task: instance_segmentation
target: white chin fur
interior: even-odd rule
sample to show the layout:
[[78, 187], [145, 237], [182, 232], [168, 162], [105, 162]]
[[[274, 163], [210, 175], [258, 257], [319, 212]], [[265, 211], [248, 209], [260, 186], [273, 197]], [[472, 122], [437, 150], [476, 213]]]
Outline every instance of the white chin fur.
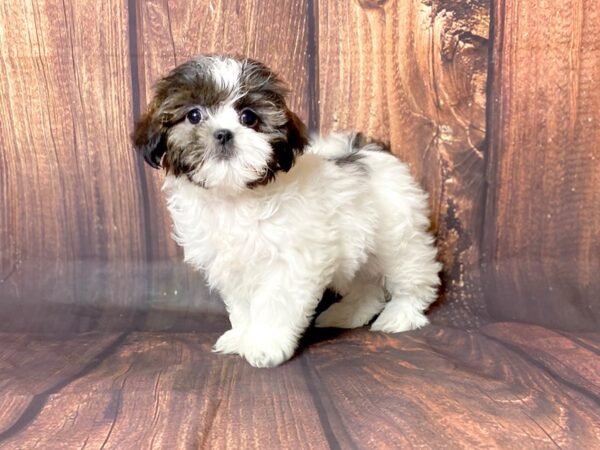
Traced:
[[[351, 148], [349, 137], [341, 135], [315, 142], [288, 173], [279, 173], [269, 184], [251, 189], [243, 189], [265, 166], [270, 148], [256, 133], [248, 133], [238, 145], [245, 150], [229, 161], [209, 160], [195, 176], [201, 177], [208, 190], [193, 184], [185, 177], [167, 176], [164, 187], [174, 224], [175, 238], [183, 247], [186, 261], [205, 272], [210, 286], [219, 290], [229, 313], [232, 328], [216, 342], [215, 351], [238, 354], [259, 368], [278, 365], [291, 357], [325, 289], [330, 286], [343, 295], [341, 302], [317, 318], [317, 326], [355, 327], [367, 324], [379, 313], [372, 329], [387, 332], [399, 332], [418, 328], [428, 323], [423, 311], [435, 300], [440, 265], [437, 261], [433, 238], [427, 231], [429, 225], [427, 196], [412, 179], [406, 166], [390, 154], [372, 149], [360, 150], [360, 157], [337, 162], [331, 159], [343, 157]], [[238, 188], [237, 195], [225, 194], [225, 190], [210, 187]]]
[[207, 188], [212, 189], [222, 188], [228, 190], [239, 191], [245, 189], [247, 185], [263, 177], [267, 169], [272, 153], [271, 145], [256, 132], [237, 132], [235, 136], [235, 147], [230, 158], [226, 159], [220, 159], [214, 156], [209, 156], [199, 169], [192, 174], [192, 179]]

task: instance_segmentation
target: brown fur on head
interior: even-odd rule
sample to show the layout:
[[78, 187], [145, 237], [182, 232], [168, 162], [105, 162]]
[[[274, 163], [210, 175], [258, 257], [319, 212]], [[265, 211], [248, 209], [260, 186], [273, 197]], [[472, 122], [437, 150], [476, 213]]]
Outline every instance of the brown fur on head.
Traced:
[[147, 110], [137, 123], [132, 137], [135, 147], [152, 167], [157, 168], [162, 164], [169, 173], [176, 176], [185, 175], [190, 181], [207, 188], [249, 188], [269, 182], [278, 171], [288, 171], [293, 166], [295, 158], [307, 144], [307, 133], [305, 125], [286, 105], [285, 98], [287, 91], [282, 81], [268, 68], [257, 61], [220, 56], [200, 56], [177, 67], [157, 83], [154, 96]]

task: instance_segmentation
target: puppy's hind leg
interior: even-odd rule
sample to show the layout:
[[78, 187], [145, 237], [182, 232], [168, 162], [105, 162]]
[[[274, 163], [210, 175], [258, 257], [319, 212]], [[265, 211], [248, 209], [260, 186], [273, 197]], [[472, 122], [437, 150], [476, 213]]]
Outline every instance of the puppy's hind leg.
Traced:
[[386, 251], [380, 260], [385, 280], [385, 286], [391, 296], [391, 300], [387, 304], [378, 318], [371, 326], [371, 330], [394, 333], [417, 329], [430, 323], [423, 313], [436, 298], [439, 281], [438, 273], [441, 267], [440, 263], [436, 261], [436, 250], [433, 244], [433, 237], [424, 230], [413, 230], [398, 234], [403, 238], [387, 248], [401, 250], [393, 253]]
[[323, 328], [329, 327], [338, 328], [353, 328], [360, 327], [367, 324], [376, 315], [380, 313], [385, 304], [385, 294], [382, 282], [375, 278], [365, 278], [358, 276], [351, 283], [346, 293], [340, 301], [332, 305], [317, 317], [315, 326]]

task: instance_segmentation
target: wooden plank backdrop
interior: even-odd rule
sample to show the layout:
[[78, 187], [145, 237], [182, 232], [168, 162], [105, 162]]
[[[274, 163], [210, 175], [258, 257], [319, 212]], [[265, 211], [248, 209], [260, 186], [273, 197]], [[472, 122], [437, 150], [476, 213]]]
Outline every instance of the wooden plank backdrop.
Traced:
[[0, 191], [2, 206], [0, 210], [0, 309], [3, 327], [72, 330], [102, 327], [109, 323], [117, 327], [126, 327], [146, 291], [139, 274], [146, 256], [141, 188], [128, 141], [132, 114], [127, 5], [119, 1], [78, 2], [36, 1], [2, 2], [0, 9]]
[[[224, 52], [245, 54], [264, 61], [282, 74], [292, 87], [291, 105], [315, 130], [356, 129], [389, 143], [431, 194], [432, 214], [444, 267], [444, 292], [432, 315], [436, 322], [473, 328], [497, 317], [547, 323], [568, 328], [598, 326], [598, 192], [599, 90], [598, 6], [591, 0], [524, 5], [514, 0], [494, 2], [493, 59], [490, 63], [490, 1], [355, 0], [342, 3], [334, 0], [236, 1], [201, 0], [181, 2], [163, 0], [91, 2], [28, 0], [0, 5], [0, 198], [0, 310], [3, 330], [181, 329], [198, 327], [201, 314], [223, 314], [222, 305], [204, 288], [202, 277], [183, 266], [180, 251], [170, 239], [170, 223], [160, 191], [161, 174], [144, 166], [133, 154], [128, 139], [132, 124], [147, 102], [152, 83], [173, 66], [200, 52]], [[541, 21], [540, 10], [550, 19]]]
[[492, 98], [490, 102], [490, 149], [487, 168], [489, 185], [484, 236], [485, 289], [489, 311], [495, 317], [577, 329], [600, 329], [600, 4], [593, 0], [578, 0], [542, 2], [524, 2], [506, 0], [495, 4], [494, 62]]

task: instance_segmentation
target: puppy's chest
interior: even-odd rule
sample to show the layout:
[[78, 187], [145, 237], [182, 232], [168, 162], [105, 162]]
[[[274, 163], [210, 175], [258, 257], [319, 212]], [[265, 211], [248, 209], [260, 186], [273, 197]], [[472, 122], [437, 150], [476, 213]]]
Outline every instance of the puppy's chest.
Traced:
[[206, 243], [222, 257], [243, 261], [260, 256], [275, 244], [265, 237], [274, 233], [273, 228], [268, 219], [262, 220], [247, 214], [223, 210], [215, 213], [204, 224], [204, 233], [207, 238]]
[[184, 247], [186, 257], [196, 264], [207, 269], [214, 265], [226, 267], [233, 271], [275, 256], [278, 250], [289, 237], [289, 227], [280, 216], [277, 205], [262, 205], [255, 202], [243, 203], [217, 203], [208, 202], [196, 204], [193, 208], [171, 208], [178, 242]]

